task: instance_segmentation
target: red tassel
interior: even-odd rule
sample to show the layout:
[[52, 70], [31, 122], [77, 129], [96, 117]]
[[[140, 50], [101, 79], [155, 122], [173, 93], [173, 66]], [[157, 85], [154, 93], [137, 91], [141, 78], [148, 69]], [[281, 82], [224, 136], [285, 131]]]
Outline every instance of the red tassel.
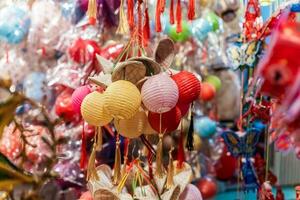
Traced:
[[177, 0], [176, 11], [176, 25], [177, 23], [176, 32], [178, 33], [182, 32], [182, 17], [181, 8], [181, 4], [180, 0]]
[[174, 24], [175, 23], [174, 14], [174, 0], [170, 0], [170, 24]]
[[130, 30], [133, 30], [134, 26], [134, 0], [127, 0], [128, 16], [128, 23]]
[[183, 166], [183, 162], [185, 162], [185, 157], [184, 146], [183, 141], [184, 143], [184, 135], [182, 131], [180, 136], [179, 143], [177, 158], [178, 161], [177, 168], [182, 168]]
[[166, 4], [166, 0], [161, 0], [160, 3], [160, 7], [161, 13], [163, 13], [165, 9]]
[[82, 125], [83, 126], [82, 131], [82, 136], [81, 141], [82, 139], [81, 148], [81, 154], [80, 163], [80, 167], [82, 170], [85, 169], [87, 163], [87, 159], [86, 144], [86, 140], [84, 126], [84, 121]]
[[141, 8], [142, 0], [138, 0], [138, 44], [139, 46], [138, 55], [141, 56], [142, 41], [143, 37], [142, 22], [142, 13]]
[[156, 14], [155, 18], [156, 32], [161, 32], [162, 30], [160, 15], [161, 15], [161, 5], [160, 5], [161, 3], [160, 2], [162, 1], [158, 0], [157, 0], [156, 7]]
[[189, 0], [188, 13], [188, 18], [189, 20], [193, 20], [195, 16], [195, 0]]
[[148, 160], [149, 168], [149, 176], [152, 181], [153, 178], [153, 173], [152, 158], [152, 154], [149, 150], [148, 152], [147, 159]]
[[146, 7], [145, 10], [144, 27], [143, 25], [143, 43], [144, 47], [147, 47], [150, 39], [150, 24], [149, 20], [150, 22], [149, 18], [148, 7]]

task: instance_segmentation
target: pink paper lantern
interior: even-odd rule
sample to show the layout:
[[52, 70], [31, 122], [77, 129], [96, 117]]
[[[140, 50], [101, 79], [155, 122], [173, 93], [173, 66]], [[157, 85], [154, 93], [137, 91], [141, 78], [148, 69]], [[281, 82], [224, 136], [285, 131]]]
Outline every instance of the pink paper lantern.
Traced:
[[80, 110], [83, 99], [90, 93], [91, 93], [91, 90], [88, 85], [84, 85], [86, 86], [82, 86], [76, 89], [75, 90], [72, 95], [72, 105], [75, 113], [80, 114]]
[[202, 196], [198, 188], [192, 184], [188, 184], [187, 186], [181, 194], [179, 198], [179, 200], [203, 200]]
[[143, 103], [148, 110], [155, 113], [162, 113], [170, 111], [170, 110], [176, 106], [178, 99], [179, 95], [178, 88], [176, 84], [167, 74], [162, 73], [157, 75], [156, 75], [149, 78], [144, 84], [141, 90], [142, 99]]

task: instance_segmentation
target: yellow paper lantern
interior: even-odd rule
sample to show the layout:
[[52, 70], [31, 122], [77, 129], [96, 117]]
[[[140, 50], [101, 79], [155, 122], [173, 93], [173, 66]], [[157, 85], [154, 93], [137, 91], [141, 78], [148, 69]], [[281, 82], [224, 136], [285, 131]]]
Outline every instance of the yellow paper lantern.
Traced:
[[107, 112], [115, 118], [118, 119], [129, 119], [133, 117], [135, 115], [139, 108], [141, 104], [141, 95], [138, 89], [135, 85], [128, 81], [123, 80], [119, 80], [115, 82], [114, 82], [110, 85], [108, 87], [105, 92], [105, 98], [104, 107]]
[[84, 120], [89, 124], [95, 126], [102, 126], [107, 124], [112, 120], [112, 116], [105, 112], [104, 107], [104, 102], [105, 94], [102, 94], [96, 91], [87, 95], [84, 99], [81, 105], [81, 113]]
[[136, 138], [140, 136], [143, 133], [144, 127], [147, 122], [147, 116], [144, 111], [141, 110], [137, 112], [132, 118], [123, 120], [115, 120], [115, 126], [119, 133], [121, 135], [128, 138]]

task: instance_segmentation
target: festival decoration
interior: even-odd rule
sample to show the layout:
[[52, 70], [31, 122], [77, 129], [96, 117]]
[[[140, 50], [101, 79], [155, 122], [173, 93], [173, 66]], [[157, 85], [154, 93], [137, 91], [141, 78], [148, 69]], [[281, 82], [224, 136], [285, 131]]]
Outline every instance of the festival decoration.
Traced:
[[90, 93], [91, 93], [91, 90], [89, 86], [87, 85], [85, 85], [75, 89], [72, 95], [72, 102], [73, 108], [76, 113], [80, 113], [81, 111], [81, 106], [82, 102], [86, 96]]
[[204, 138], [208, 138], [215, 134], [216, 130], [216, 122], [207, 117], [202, 117], [204, 118], [196, 119], [195, 118], [194, 126], [195, 132], [197, 132], [198, 133], [200, 137]]
[[201, 84], [201, 90], [199, 98], [200, 99], [204, 101], [208, 101], [212, 100], [215, 96], [216, 94], [216, 90], [215, 86], [210, 83], [206, 82], [205, 82]]
[[200, 179], [198, 183], [197, 182], [197, 186], [200, 191], [203, 198], [203, 199], [207, 199], [211, 198], [215, 196], [217, 192], [217, 184], [211, 179], [207, 177]]

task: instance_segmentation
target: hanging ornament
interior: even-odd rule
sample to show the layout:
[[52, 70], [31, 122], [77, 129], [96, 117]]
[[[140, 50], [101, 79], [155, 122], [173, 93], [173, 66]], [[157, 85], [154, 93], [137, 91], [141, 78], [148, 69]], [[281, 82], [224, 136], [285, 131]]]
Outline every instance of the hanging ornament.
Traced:
[[145, 16], [144, 19], [143, 34], [143, 46], [146, 47], [148, 46], [149, 41], [151, 37], [150, 32], [150, 21], [149, 17], [148, 6], [146, 5], [144, 16]]
[[214, 86], [210, 83], [206, 82], [203, 82], [201, 85], [201, 90], [200, 94], [199, 99], [205, 101], [210, 101], [214, 98], [216, 94], [216, 90]]
[[189, 20], [193, 20], [195, 16], [195, 0], [189, 0], [188, 11], [188, 18]]
[[96, 23], [97, 11], [97, 7], [96, 0], [89, 0], [88, 6], [87, 15], [89, 18], [89, 22], [91, 25], [95, 25]]
[[244, 16], [245, 21], [243, 24], [243, 33], [246, 40], [246, 41], [250, 41], [255, 39], [259, 36], [261, 27], [262, 27], [262, 20], [260, 8], [258, 0], [249, 0], [247, 4], [245, 14], [245, 18]]
[[162, 73], [151, 77], [144, 83], [142, 88], [141, 91], [142, 99], [143, 103], [148, 110], [155, 113], [162, 113], [170, 111], [170, 110], [176, 106], [178, 99], [178, 89], [176, 83], [166, 74]]
[[209, 83], [213, 85], [215, 87], [216, 91], [220, 90], [222, 86], [222, 82], [221, 82], [220, 78], [214, 75], [210, 75], [206, 77], [204, 81]]
[[216, 133], [216, 129], [217, 127], [216, 122], [207, 117], [203, 117], [199, 119], [196, 119], [194, 124], [195, 132], [198, 133], [199, 136], [203, 138], [208, 138], [215, 134]]
[[75, 113], [82, 114], [80, 113], [81, 105], [83, 100], [87, 95], [91, 93], [91, 90], [89, 86], [87, 85], [83, 85], [85, 86], [82, 86], [78, 88], [76, 88], [72, 94], [72, 101], [73, 109]]
[[177, 0], [176, 9], [176, 31], [177, 33], [181, 33], [182, 31], [182, 15], [181, 4], [181, 0]]
[[114, 82], [108, 86], [105, 92], [105, 96], [104, 107], [105, 111], [115, 118], [118, 119], [129, 119], [133, 117], [136, 113], [138, 110], [141, 104], [141, 95], [138, 89], [135, 85], [128, 81], [123, 80], [119, 80], [115, 82]]
[[217, 184], [211, 179], [206, 177], [201, 179], [200, 180], [197, 184], [197, 186], [200, 191], [203, 198], [206, 199], [212, 198], [216, 195], [217, 191]]
[[127, 18], [125, 14], [124, 7], [124, 0], [121, 0], [120, 6], [119, 9], [119, 25], [116, 32], [118, 34], [128, 34], [129, 30], [129, 28]]
[[163, 0], [157, 0], [156, 2], [156, 6], [155, 21], [155, 26], [156, 32], [160, 32], [162, 31], [161, 18], [161, 1]]

